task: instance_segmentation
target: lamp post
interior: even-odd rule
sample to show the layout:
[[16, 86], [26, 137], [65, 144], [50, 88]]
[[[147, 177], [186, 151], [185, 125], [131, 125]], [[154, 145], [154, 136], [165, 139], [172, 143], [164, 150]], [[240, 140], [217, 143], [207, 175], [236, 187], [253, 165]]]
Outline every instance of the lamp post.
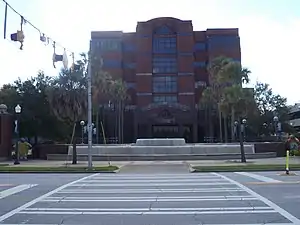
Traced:
[[263, 126], [266, 130], [268, 128], [268, 124], [267, 123], [263, 123]]
[[19, 159], [19, 116], [21, 112], [22, 109], [20, 105], [18, 104], [15, 108], [15, 113], [16, 117], [15, 124], [15, 132], [17, 136], [17, 139], [15, 147], [16, 148], [15, 153], [15, 159], [14, 164], [16, 165], [20, 164]]
[[82, 119], [82, 121], [80, 121], [80, 123], [82, 130], [81, 128], [82, 134], [82, 144], [84, 144], [84, 127], [85, 123]]
[[268, 123], [265, 122], [261, 125], [263, 126], [263, 130], [262, 135], [264, 135], [268, 136]]
[[281, 137], [280, 133], [281, 135], [281, 122], [280, 124], [278, 116], [274, 116], [273, 119], [275, 131], [275, 135], [277, 136], [277, 140], [280, 140], [281, 139], [280, 135]]
[[242, 121], [241, 128], [243, 129], [241, 129], [244, 141], [246, 142], [246, 125], [247, 121], [248, 120], [244, 119]]
[[247, 120], [246, 119], [242, 119], [242, 121], [235, 121], [234, 123], [238, 132], [239, 136], [240, 147], [241, 155], [241, 161], [242, 163], [246, 163], [245, 151], [244, 148], [244, 138], [245, 126], [247, 122]]

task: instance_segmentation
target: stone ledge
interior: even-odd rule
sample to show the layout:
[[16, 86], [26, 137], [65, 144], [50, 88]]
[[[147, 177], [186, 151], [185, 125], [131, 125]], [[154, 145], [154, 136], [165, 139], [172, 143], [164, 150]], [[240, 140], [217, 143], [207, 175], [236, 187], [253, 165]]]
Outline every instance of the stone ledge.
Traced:
[[[226, 153], [222, 154], [197, 154], [195, 155], [187, 154], [140, 154], [130, 155], [126, 154], [110, 155], [93, 155], [93, 160], [96, 161], [109, 161], [107, 160], [114, 161], [177, 161], [200, 160], [229, 160], [240, 159], [242, 155], [235, 153]], [[250, 154], [246, 154], [246, 158], [248, 159], [271, 158], [276, 157], [276, 153], [252, 153]], [[48, 154], [47, 157], [48, 160], [72, 160], [72, 156], [65, 154]], [[78, 161], [87, 161], [89, 156], [85, 154], [83, 155], [79, 154], [77, 157]]]

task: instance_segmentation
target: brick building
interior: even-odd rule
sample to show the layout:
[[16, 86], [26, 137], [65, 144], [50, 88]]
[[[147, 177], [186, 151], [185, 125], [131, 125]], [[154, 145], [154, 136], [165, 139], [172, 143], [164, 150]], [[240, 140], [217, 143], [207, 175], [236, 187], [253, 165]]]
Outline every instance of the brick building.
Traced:
[[[206, 128], [207, 120], [198, 105], [202, 92], [208, 83], [207, 64], [215, 57], [223, 55], [237, 60], [241, 60], [240, 41], [238, 29], [208, 29], [204, 31], [194, 31], [192, 21], [165, 17], [152, 19], [145, 22], [138, 22], [136, 32], [126, 33], [119, 31], [96, 31], [91, 33], [91, 49], [102, 56], [104, 70], [108, 71], [113, 77], [121, 77], [126, 82], [130, 99], [124, 110], [124, 142], [135, 142], [136, 138], [157, 137], [185, 137], [188, 142], [202, 142], [207, 135]], [[115, 112], [107, 101], [100, 104], [105, 108], [102, 118], [105, 125], [105, 129], [108, 137], [113, 137], [116, 129]]]

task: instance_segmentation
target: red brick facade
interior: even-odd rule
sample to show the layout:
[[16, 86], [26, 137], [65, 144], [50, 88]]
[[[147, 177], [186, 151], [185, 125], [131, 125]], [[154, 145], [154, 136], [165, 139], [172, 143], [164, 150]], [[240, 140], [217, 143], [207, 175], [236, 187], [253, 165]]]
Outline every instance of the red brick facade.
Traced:
[[[136, 138], [143, 137], [170, 137], [175, 136], [180, 137], [184, 137], [191, 142], [198, 142], [202, 140], [205, 135], [205, 123], [200, 111], [197, 106], [203, 90], [207, 84], [208, 80], [208, 75], [206, 69], [208, 62], [218, 56], [223, 55], [241, 61], [240, 41], [238, 33], [238, 29], [208, 29], [205, 31], [194, 31], [192, 21], [185, 21], [174, 18], [157, 18], [144, 22], [138, 22], [135, 33], [124, 33], [120, 31], [104, 32], [92, 32], [92, 47], [103, 40], [107, 41], [111, 41], [111, 49], [102, 50], [98, 50], [105, 62], [109, 62], [105, 68], [109, 72], [115, 77], [121, 77], [128, 85], [128, 93], [131, 98], [126, 107], [124, 123], [125, 129], [133, 131], [128, 137], [124, 136], [124, 142], [134, 142]], [[176, 72], [167, 75], [159, 74], [156, 76], [171, 76], [176, 77], [177, 82], [176, 93], [154, 93], [153, 80], [155, 76], [153, 62], [154, 57], [162, 58], [170, 56], [166, 53], [153, 53], [154, 39], [158, 37], [176, 37], [176, 51], [173, 55], [176, 59]], [[166, 96], [172, 96], [176, 95], [177, 102], [156, 104], [153, 97], [161, 95]], [[169, 27], [175, 33], [163, 34], [156, 34], [156, 30], [161, 27]], [[108, 122], [114, 119], [108, 116]], [[163, 119], [159, 117], [163, 114]], [[154, 133], [158, 130], [159, 134]]]

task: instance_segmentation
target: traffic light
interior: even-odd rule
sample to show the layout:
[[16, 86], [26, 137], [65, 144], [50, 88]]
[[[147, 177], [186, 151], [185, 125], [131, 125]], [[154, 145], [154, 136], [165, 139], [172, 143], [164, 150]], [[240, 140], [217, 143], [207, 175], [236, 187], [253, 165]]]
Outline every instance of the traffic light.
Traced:
[[21, 44], [20, 48], [22, 51], [23, 47], [23, 44], [25, 36], [23, 31], [21, 30], [20, 32], [19, 30], [15, 33], [11, 34], [11, 40], [16, 42], [20, 42]]
[[52, 59], [54, 68], [56, 68], [55, 63], [58, 62], [62, 62], [65, 69], [69, 68], [68, 67], [68, 59], [65, 49], [64, 52], [62, 55], [56, 54], [54, 51]]

